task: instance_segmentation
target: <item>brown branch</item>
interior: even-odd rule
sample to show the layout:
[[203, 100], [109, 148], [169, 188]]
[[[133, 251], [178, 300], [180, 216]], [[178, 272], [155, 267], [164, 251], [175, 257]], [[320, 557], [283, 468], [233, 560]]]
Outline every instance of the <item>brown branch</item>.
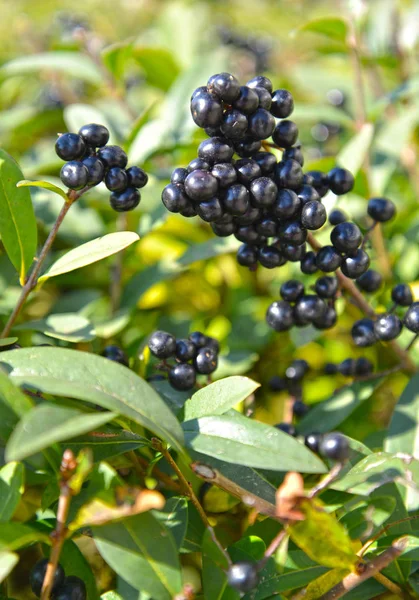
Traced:
[[59, 229], [67, 213], [73, 204], [88, 188], [85, 188], [78, 192], [70, 190], [67, 195], [67, 199], [64, 204], [51, 231], [50, 232], [38, 258], [34, 259], [34, 266], [30, 275], [22, 289], [20, 297], [1, 334], [0, 337], [4, 338], [8, 336], [19, 314], [32, 290], [36, 287], [42, 266], [56, 238]]
[[328, 474], [314, 487], [310, 491], [307, 497], [311, 499], [318, 495], [333, 483], [339, 476], [344, 466], [344, 462], [337, 462], [332, 468]]
[[70, 505], [72, 495], [72, 491], [68, 483], [69, 478], [76, 468], [77, 465], [72, 450], [66, 450], [63, 455], [60, 471], [61, 473], [60, 484], [60, 494], [58, 504], [56, 526], [54, 531], [51, 535], [52, 541], [52, 548], [43, 583], [41, 594], [41, 600], [48, 600], [50, 599], [54, 581], [54, 575], [58, 565], [61, 552], [65, 539], [67, 530], [66, 526]]
[[338, 584], [321, 597], [321, 600], [335, 600], [344, 596], [346, 593], [355, 588], [365, 581], [374, 576], [389, 565], [393, 561], [399, 557], [407, 546], [408, 540], [404, 537], [394, 541], [391, 547], [374, 559], [365, 564], [361, 573], [350, 573]]
[[[376, 313], [352, 280], [348, 278], [339, 270], [337, 270], [336, 275], [342, 288], [350, 295], [355, 305], [366, 315], [371, 318], [376, 318]], [[402, 365], [402, 369], [411, 374], [416, 373], [416, 366], [407, 352], [403, 349], [400, 346], [396, 340], [392, 340], [386, 344], [392, 349], [393, 353], [398, 356]], [[314, 238], [313, 234], [309, 233], [307, 237], [307, 241], [312, 248], [317, 251], [321, 248], [321, 244]]]
[[182, 486], [184, 495], [189, 498], [199, 514], [213, 541], [225, 558], [228, 564], [229, 565], [233, 564], [229, 555], [218, 540], [214, 531], [202, 506], [194, 492], [192, 487], [185, 477], [175, 461], [172, 457], [165, 444], [156, 438], [152, 438], [152, 442], [153, 446], [157, 451], [161, 452], [164, 457], [170, 465], [177, 475]]

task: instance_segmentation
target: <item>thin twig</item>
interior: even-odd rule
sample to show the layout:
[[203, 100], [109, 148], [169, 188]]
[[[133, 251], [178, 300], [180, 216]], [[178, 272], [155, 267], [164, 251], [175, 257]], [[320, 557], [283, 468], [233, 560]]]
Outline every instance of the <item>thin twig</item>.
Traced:
[[340, 462], [335, 464], [327, 475], [315, 486], [311, 489], [308, 495], [308, 498], [312, 499], [326, 489], [333, 482], [338, 478], [344, 466], [344, 462]]
[[152, 442], [155, 449], [162, 453], [164, 457], [170, 465], [177, 475], [182, 486], [184, 495], [187, 496], [195, 507], [203, 522], [210, 534], [213, 541], [224, 556], [229, 566], [232, 564], [231, 558], [216, 537], [215, 532], [208, 520], [208, 518], [203, 508], [195, 494], [191, 485], [187, 480], [178, 466], [172, 457], [165, 444], [156, 438], [152, 438]]
[[265, 566], [269, 559], [276, 551], [283, 541], [287, 535], [287, 531], [283, 528], [275, 537], [271, 542], [265, 552], [263, 558], [259, 561], [258, 565], [258, 569], [261, 570]]
[[58, 504], [56, 526], [54, 531], [51, 535], [52, 541], [52, 548], [43, 583], [41, 594], [41, 600], [49, 600], [50, 598], [54, 582], [54, 577], [59, 561], [59, 559], [66, 535], [66, 524], [69, 512], [72, 494], [72, 490], [68, 484], [68, 479], [74, 471], [77, 465], [72, 450], [66, 450], [63, 455], [63, 459], [61, 465], [60, 494]]
[[361, 573], [350, 573], [339, 583], [321, 597], [321, 600], [335, 600], [342, 597], [351, 590], [355, 588], [365, 581], [374, 576], [400, 556], [406, 547], [408, 542], [407, 537], [397, 539], [393, 542], [392, 546], [370, 562], [366, 563]]
[[85, 188], [79, 192], [69, 191], [67, 195], [67, 199], [64, 204], [51, 231], [50, 232], [38, 258], [34, 259], [34, 266], [30, 275], [22, 289], [20, 297], [1, 334], [0, 337], [4, 338], [8, 336], [19, 314], [32, 290], [36, 287], [41, 269], [46, 258], [54, 242], [60, 227], [67, 213], [73, 204], [88, 188]]
[[[364, 297], [362, 293], [358, 289], [352, 280], [348, 278], [339, 270], [337, 270], [336, 275], [342, 288], [350, 295], [355, 305], [366, 315], [371, 318], [375, 318], [376, 314], [374, 310]], [[416, 366], [406, 351], [402, 349], [396, 340], [392, 340], [387, 344], [398, 357], [399, 357], [402, 364], [402, 369], [411, 374], [416, 373]], [[313, 234], [309, 233], [307, 237], [307, 241], [314, 251], [318, 251], [321, 247], [320, 243], [314, 238]]]
[[358, 556], [362, 557], [371, 545], [376, 541], [384, 534], [388, 532], [388, 530], [403, 523], [412, 521], [413, 520], [419, 519], [419, 515], [412, 515], [414, 516], [407, 517], [393, 522], [387, 525], [382, 528], [371, 538], [366, 542], [358, 553]]
[[377, 572], [374, 576], [373, 575], [374, 579], [380, 583], [390, 591], [394, 594], [402, 598], [405, 598], [404, 593], [402, 589], [395, 583], [388, 578], [386, 576], [379, 572]]

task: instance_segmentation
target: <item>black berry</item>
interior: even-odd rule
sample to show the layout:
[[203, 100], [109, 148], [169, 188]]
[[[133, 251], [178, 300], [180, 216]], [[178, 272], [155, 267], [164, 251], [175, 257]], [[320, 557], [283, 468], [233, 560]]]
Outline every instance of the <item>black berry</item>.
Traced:
[[266, 320], [269, 326], [278, 332], [285, 331], [290, 329], [294, 323], [293, 308], [288, 302], [284, 301], [276, 301], [271, 304], [267, 311], [266, 316]]
[[148, 181], [148, 176], [144, 170], [137, 166], [132, 166], [126, 170], [128, 178], [128, 185], [134, 187], [138, 189], [145, 187]]
[[222, 111], [222, 105], [219, 99], [208, 91], [201, 91], [201, 92], [192, 97], [190, 108], [192, 117], [197, 126], [204, 128], [209, 127], [218, 127], [221, 125], [223, 112]]
[[355, 359], [349, 358], [341, 362], [338, 366], [338, 371], [343, 375], [347, 377], [351, 377], [355, 375], [356, 369], [356, 363]]
[[277, 164], [274, 175], [276, 183], [283, 188], [287, 188], [292, 190], [296, 190], [302, 185], [303, 181], [303, 174], [301, 166], [296, 160], [288, 159]]
[[337, 225], [346, 221], [347, 221], [347, 217], [343, 211], [339, 209], [333, 209], [329, 215], [329, 223], [332, 225]]
[[300, 281], [294, 280], [289, 280], [282, 284], [280, 290], [280, 294], [283, 299], [288, 302], [294, 302], [298, 300], [304, 293], [304, 285]]
[[258, 570], [256, 564], [246, 561], [242, 561], [234, 564], [230, 567], [227, 573], [227, 577], [229, 585], [240, 593], [250, 592], [257, 587], [259, 581]]
[[287, 423], [280, 423], [275, 425], [275, 429], [276, 428], [293, 437], [296, 437], [297, 433], [295, 428], [293, 424]]
[[397, 315], [389, 313], [378, 317], [374, 324], [374, 332], [377, 339], [383, 341], [389, 341], [394, 339], [400, 335], [403, 326], [402, 322]]
[[120, 192], [124, 190], [128, 187], [128, 178], [127, 174], [125, 170], [119, 167], [114, 167], [109, 169], [106, 175], [105, 180], [106, 187], [111, 191]]
[[324, 272], [333, 272], [337, 270], [341, 265], [342, 261], [342, 257], [333, 246], [323, 246], [318, 252], [316, 258], [316, 264], [319, 269]]
[[61, 180], [68, 188], [76, 190], [80, 190], [86, 186], [89, 180], [89, 171], [87, 167], [82, 162], [78, 161], [70, 161], [63, 165], [60, 172], [60, 176]]
[[308, 413], [309, 409], [309, 407], [301, 400], [296, 400], [293, 404], [293, 415], [298, 418], [302, 418]]
[[271, 112], [275, 117], [283, 119], [291, 115], [293, 111], [294, 107], [294, 103], [293, 98], [290, 92], [284, 89], [278, 89], [273, 92], [272, 97]]
[[315, 290], [318, 295], [322, 298], [327, 298], [327, 299], [335, 297], [338, 290], [338, 281], [336, 277], [324, 276], [316, 280], [315, 286]]
[[273, 392], [279, 392], [284, 391], [286, 390], [288, 386], [288, 382], [283, 377], [277, 376], [273, 376], [269, 381], [268, 385]]
[[187, 208], [190, 202], [186, 194], [183, 186], [172, 183], [166, 186], [163, 190], [161, 199], [163, 203], [167, 210], [171, 212], [176, 213], [180, 212]]
[[264, 76], [258, 75], [253, 78], [246, 83], [246, 86], [253, 89], [256, 88], [262, 88], [266, 89], [271, 95], [273, 89], [271, 80], [268, 78]]
[[268, 177], [258, 177], [252, 181], [249, 188], [251, 196], [251, 202], [254, 206], [263, 208], [271, 206], [274, 202], [277, 196], [278, 190], [276, 184]]
[[316, 230], [321, 228], [325, 223], [327, 219], [327, 215], [325, 207], [319, 202], [314, 200], [308, 202], [304, 204], [301, 213], [301, 222], [304, 227], [310, 230]]
[[249, 208], [250, 204], [250, 197], [249, 193], [247, 189], [244, 185], [240, 184], [234, 184], [228, 188], [225, 195], [223, 199], [223, 204], [227, 212], [233, 215], [244, 215]]
[[410, 306], [413, 302], [413, 297], [411, 289], [409, 285], [405, 284], [399, 284], [393, 287], [391, 295], [393, 302], [400, 306]]
[[117, 362], [123, 365], [128, 366], [128, 358], [125, 352], [119, 347], [115, 345], [109, 345], [104, 348], [102, 355], [112, 361]]
[[281, 189], [278, 193], [275, 201], [272, 208], [272, 211], [275, 216], [281, 219], [288, 219], [292, 218], [297, 215], [301, 205], [301, 201], [295, 192], [291, 190], [287, 189]]
[[351, 222], [344, 222], [335, 226], [331, 233], [330, 237], [332, 244], [339, 252], [348, 253], [355, 251], [359, 247], [362, 242], [362, 233], [356, 224]]
[[296, 142], [298, 138], [298, 130], [297, 126], [293, 121], [287, 120], [281, 120], [278, 124], [272, 134], [272, 138], [275, 144], [280, 148], [289, 148], [293, 146]]
[[82, 137], [86, 144], [92, 148], [97, 148], [105, 146], [109, 140], [109, 133], [108, 129], [104, 126], [99, 124], [85, 124], [79, 131], [79, 135]]
[[193, 342], [198, 349], [208, 345], [208, 337], [204, 334], [202, 332], [196, 331], [192, 332], [189, 336], [189, 340]]
[[[320, 197], [324, 197], [329, 190], [329, 182], [327, 174], [316, 170], [312, 170], [314, 171], [309, 171], [305, 173], [305, 178], [310, 178], [310, 183], [316, 190], [320, 196]], [[304, 181], [304, 183], [308, 183], [308, 181]]]
[[123, 169], [126, 167], [128, 160], [126, 153], [118, 146], [105, 146], [98, 151], [98, 156], [107, 168], [118, 167]]
[[349, 456], [350, 448], [346, 437], [339, 433], [335, 432], [336, 433], [329, 433], [324, 435], [320, 443], [320, 453], [327, 458], [331, 460], [341, 462], [346, 461]]
[[86, 149], [86, 145], [83, 139], [80, 135], [72, 133], [66, 133], [59, 136], [56, 142], [55, 147], [56, 154], [63, 160], [68, 161], [73, 161], [81, 158], [84, 154]]
[[196, 380], [196, 374], [194, 366], [187, 363], [180, 363], [171, 368], [168, 375], [169, 381], [171, 386], [176, 389], [180, 391], [186, 391], [191, 389], [195, 386]]
[[305, 444], [312, 452], [317, 453], [319, 452], [320, 444], [322, 439], [322, 435], [317, 433], [310, 433], [305, 436], [304, 441]]
[[368, 203], [368, 213], [371, 218], [375, 221], [380, 222], [386, 222], [393, 218], [396, 212], [396, 207], [392, 201], [384, 198], [371, 198]]
[[373, 293], [377, 291], [381, 287], [383, 279], [380, 273], [372, 269], [368, 269], [365, 273], [363, 273], [360, 277], [356, 279], [356, 283], [359, 288], [368, 293]]
[[249, 125], [248, 120], [246, 115], [241, 112], [237, 109], [230, 109], [224, 113], [222, 123], [220, 129], [223, 135], [232, 140], [239, 140], [245, 135]]
[[376, 341], [376, 338], [374, 328], [374, 322], [368, 318], [364, 318], [354, 323], [353, 328], [352, 326], [351, 334], [355, 344], [360, 347], [366, 347], [374, 345]]
[[271, 269], [283, 265], [283, 258], [279, 250], [274, 246], [264, 246], [259, 249], [258, 258], [260, 264], [266, 268]]
[[256, 265], [258, 260], [258, 250], [253, 246], [247, 244], [243, 244], [239, 249], [236, 256], [238, 263], [243, 266], [252, 267]]
[[217, 368], [218, 364], [217, 352], [211, 347], [206, 346], [200, 349], [199, 349], [194, 361], [194, 364], [197, 372], [201, 374], [210, 374], [214, 372]]
[[350, 256], [346, 256], [342, 261], [341, 268], [342, 273], [346, 276], [350, 278], [355, 279], [359, 278], [365, 271], [367, 271], [370, 264], [370, 260], [368, 255], [362, 248], [358, 248], [354, 254]]
[[300, 267], [302, 273], [307, 274], [313, 274], [318, 271], [317, 260], [316, 254], [312, 251], [308, 251], [301, 260]]
[[345, 194], [353, 189], [354, 181], [354, 177], [347, 169], [336, 167], [328, 173], [328, 182], [330, 190], [337, 195], [341, 195]]
[[89, 173], [87, 183], [88, 186], [93, 186], [97, 185], [102, 182], [105, 174], [105, 168], [101, 160], [95, 156], [86, 157], [82, 162], [87, 169]]
[[406, 313], [404, 319], [404, 325], [411, 331], [415, 333], [419, 333], [419, 302], [414, 302], [409, 308]]
[[309, 367], [308, 363], [304, 360], [300, 359], [295, 359], [291, 364], [286, 370], [286, 377], [291, 380], [301, 380], [308, 371]]
[[230, 163], [217, 163], [211, 168], [211, 173], [217, 180], [220, 188], [226, 188], [233, 184], [237, 182], [237, 173], [235, 167]]
[[210, 172], [202, 170], [194, 170], [187, 177], [184, 184], [186, 194], [193, 200], [200, 202], [210, 199], [218, 192], [218, 184], [217, 180]]
[[256, 140], [263, 140], [269, 138], [272, 134], [275, 128], [275, 120], [273, 116], [264, 108], [259, 108], [249, 116], [248, 125], [248, 134]]
[[198, 148], [198, 156], [207, 162], [212, 165], [217, 163], [230, 162], [234, 154], [234, 150], [228, 140], [222, 137], [214, 136], [201, 142]]
[[372, 373], [373, 369], [373, 364], [367, 358], [361, 357], [357, 359], [356, 358], [355, 367], [355, 375], [360, 376], [366, 376]]
[[[33, 592], [36, 596], [40, 597], [43, 583], [45, 576], [49, 560], [45, 558], [37, 562], [33, 568], [30, 574], [30, 586]], [[53, 591], [55, 592], [63, 583], [65, 578], [65, 574], [64, 570], [59, 563], [54, 575]]]
[[166, 359], [171, 357], [175, 354], [176, 350], [176, 339], [170, 334], [166, 332], [162, 331], [156, 331], [150, 336], [148, 344], [150, 350], [153, 355], [160, 359]]
[[228, 104], [232, 104], [238, 96], [240, 92], [240, 85], [236, 77], [228, 73], [224, 72], [223, 73], [217, 74], [210, 77], [207, 83], [208, 89], [222, 100]]
[[110, 203], [113, 209], [118, 212], [124, 212], [132, 210], [140, 203], [141, 197], [139, 192], [136, 188], [128, 187], [124, 191], [118, 192], [112, 192], [110, 199]]
[[58, 589], [54, 595], [54, 600], [87, 600], [87, 594], [86, 587], [83, 581], [79, 578], [75, 576], [68, 576], [65, 580], [62, 586]]
[[256, 92], [252, 89], [246, 86], [241, 86], [239, 94], [235, 101], [234, 100], [233, 106], [242, 112], [246, 114], [250, 114], [254, 112], [258, 108], [259, 102], [259, 98]]

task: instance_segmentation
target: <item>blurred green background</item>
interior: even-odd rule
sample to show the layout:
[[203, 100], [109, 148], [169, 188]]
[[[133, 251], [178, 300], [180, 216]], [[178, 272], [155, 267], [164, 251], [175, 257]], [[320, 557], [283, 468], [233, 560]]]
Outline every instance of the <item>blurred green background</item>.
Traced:
[[[293, 117], [299, 126], [308, 168], [330, 169], [338, 161], [356, 173], [355, 191], [339, 200], [331, 194], [324, 200], [328, 210], [337, 203], [362, 226], [367, 228], [366, 200], [373, 195], [387, 195], [397, 204], [398, 218], [383, 229], [387, 255], [372, 252], [372, 267], [380, 269], [388, 284], [371, 301], [378, 310], [388, 308], [392, 281], [409, 281], [419, 299], [419, 250], [418, 169], [419, 77], [418, 72], [419, 2], [398, 0], [344, 1], [289, 0], [179, 2], [156, 0], [84, 0], [83, 4], [66, 1], [1, 0], [0, 28], [0, 144], [19, 161], [27, 178], [50, 180], [57, 184], [61, 162], [53, 152], [57, 132], [75, 131], [85, 122], [101, 122], [110, 128], [113, 141], [127, 149], [131, 163], [143, 166], [151, 176], [139, 208], [124, 219], [110, 210], [106, 188], [95, 188], [73, 207], [58, 236], [57, 253], [111, 231], [128, 228], [140, 232], [142, 241], [116, 261], [109, 260], [60, 277], [45, 286], [26, 308], [25, 320], [39, 319], [53, 313], [79, 312], [94, 324], [97, 337], [78, 346], [99, 353], [108, 342], [124, 346], [140, 373], [150, 372], [143, 350], [148, 333], [158, 327], [181, 335], [198, 328], [221, 339], [224, 357], [217, 376], [244, 372], [265, 384], [272, 375], [283, 373], [293, 356], [307, 359], [313, 369], [304, 393], [307, 403], [320, 402], [348, 380], [322, 376], [323, 363], [362, 355], [371, 358], [379, 371], [397, 363], [385, 345], [365, 351], [353, 348], [349, 333], [352, 322], [361, 316], [350, 301], [338, 300], [339, 324], [326, 334], [307, 328], [280, 335], [271, 333], [264, 321], [265, 308], [277, 297], [281, 281], [302, 275], [293, 263], [274, 271], [260, 270], [253, 274], [238, 266], [223, 243], [214, 244], [211, 229], [201, 222], [167, 214], [160, 204], [160, 194], [174, 167], [187, 165], [204, 133], [195, 127], [189, 114], [189, 95], [212, 74], [227, 69], [244, 83], [256, 74], [269, 75], [275, 87], [287, 87], [295, 96], [296, 108]], [[375, 392], [374, 402], [362, 406], [345, 425], [347, 432], [362, 440], [382, 430], [407, 377], [397, 373]], [[60, 200], [45, 190], [31, 192], [43, 238], [59, 210]], [[0, 314], [8, 314], [17, 298], [18, 286], [4, 253], [0, 258]], [[272, 424], [282, 419], [283, 398], [262, 390], [256, 400], [256, 415]], [[193, 263], [175, 277], [168, 275], [167, 262], [177, 260], [187, 251], [183, 264]], [[40, 334], [24, 331], [20, 342], [24, 345], [47, 340]], [[331, 229], [325, 226], [318, 237], [326, 242]], [[400, 343], [407, 345], [411, 335], [404, 333]], [[316, 278], [304, 276], [308, 288]], [[209, 260], [195, 262], [202, 252]], [[369, 438], [373, 445], [380, 437]]]

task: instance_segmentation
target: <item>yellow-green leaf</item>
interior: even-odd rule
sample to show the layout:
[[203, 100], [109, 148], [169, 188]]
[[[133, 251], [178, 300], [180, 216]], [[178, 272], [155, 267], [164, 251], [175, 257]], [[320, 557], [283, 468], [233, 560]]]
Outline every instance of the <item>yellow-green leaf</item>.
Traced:
[[311, 582], [310, 582], [305, 591], [304, 600], [316, 600], [320, 598], [333, 587], [341, 581], [350, 571], [346, 569], [335, 568], [325, 573], [318, 578]]

